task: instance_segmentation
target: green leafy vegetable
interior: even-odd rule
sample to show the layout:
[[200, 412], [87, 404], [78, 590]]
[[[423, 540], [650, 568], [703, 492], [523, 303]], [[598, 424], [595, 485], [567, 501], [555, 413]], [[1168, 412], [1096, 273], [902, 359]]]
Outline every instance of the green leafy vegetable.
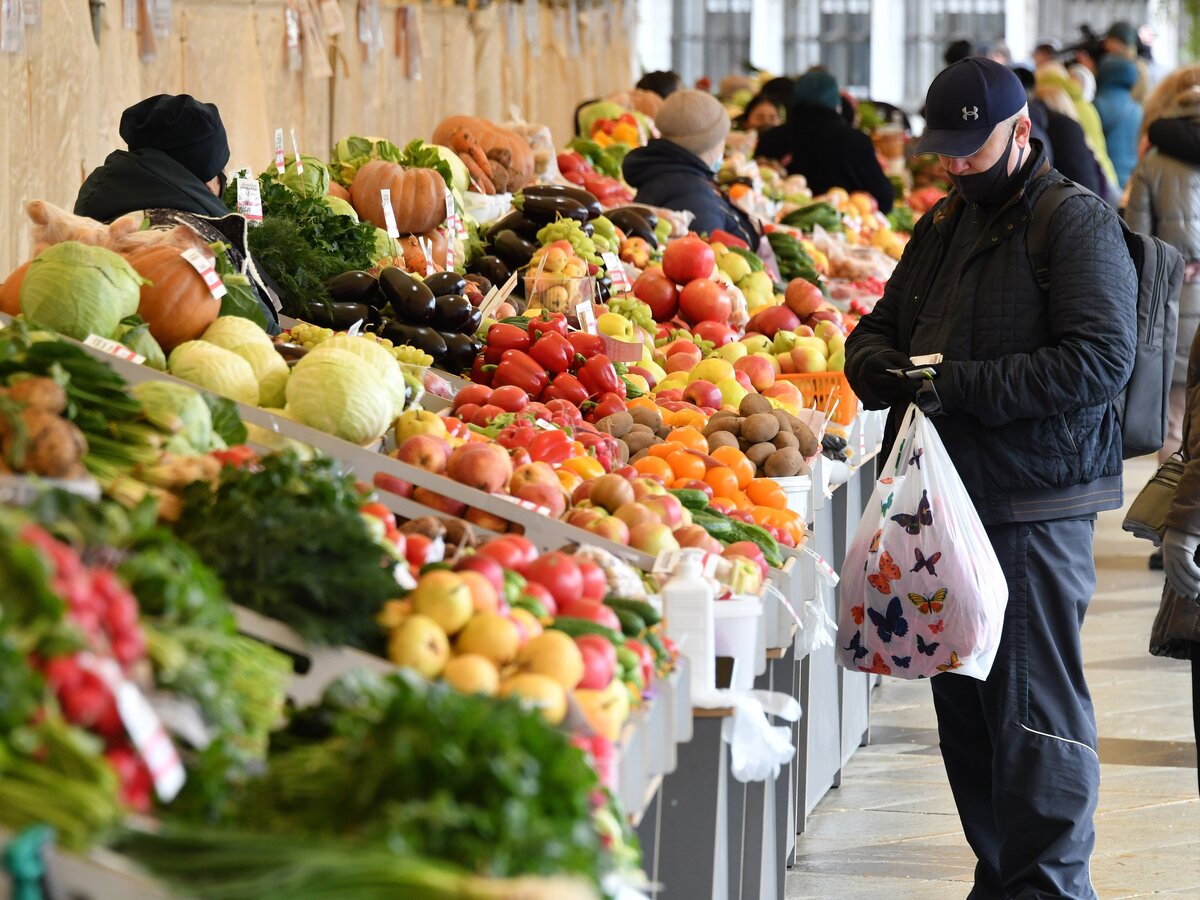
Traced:
[[414, 139], [404, 149], [399, 161], [400, 165], [410, 168], [427, 168], [435, 170], [442, 176], [443, 180], [448, 187], [454, 184], [454, 177], [450, 166], [445, 160], [435, 145], [427, 144], [419, 139]]

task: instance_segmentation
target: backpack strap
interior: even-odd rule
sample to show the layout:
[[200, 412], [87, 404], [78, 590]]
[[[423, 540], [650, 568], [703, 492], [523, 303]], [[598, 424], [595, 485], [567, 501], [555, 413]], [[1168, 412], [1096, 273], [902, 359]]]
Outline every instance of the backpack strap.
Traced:
[[1054, 215], [1060, 206], [1073, 196], [1096, 194], [1067, 179], [1063, 179], [1050, 185], [1042, 192], [1034, 203], [1031, 212], [1031, 222], [1026, 234], [1026, 242], [1027, 252], [1032, 264], [1037, 285], [1042, 292], [1048, 292], [1050, 285], [1049, 247], [1050, 239], [1050, 230]]

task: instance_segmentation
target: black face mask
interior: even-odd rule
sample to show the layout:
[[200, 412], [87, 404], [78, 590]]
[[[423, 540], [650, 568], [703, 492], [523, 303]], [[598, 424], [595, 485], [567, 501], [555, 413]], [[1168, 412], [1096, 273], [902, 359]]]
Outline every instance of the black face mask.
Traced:
[[988, 169], [982, 172], [949, 177], [967, 201], [982, 205], [997, 205], [1007, 200], [1012, 193], [1012, 181], [1021, 171], [1025, 148], [1021, 148], [1013, 175], [1008, 174], [1007, 164], [1015, 138], [1015, 123], [1004, 150], [999, 159]]

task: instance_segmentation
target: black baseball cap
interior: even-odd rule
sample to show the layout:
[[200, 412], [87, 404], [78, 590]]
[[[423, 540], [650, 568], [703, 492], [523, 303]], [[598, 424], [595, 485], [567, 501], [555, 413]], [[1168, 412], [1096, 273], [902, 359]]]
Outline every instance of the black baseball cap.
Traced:
[[1019, 112], [1027, 103], [1027, 94], [1017, 75], [1004, 65], [984, 57], [968, 57], [946, 68], [934, 79], [927, 93], [926, 106], [926, 129], [916, 144], [915, 154], [934, 153], [950, 157], [967, 157], [979, 151], [997, 125]]

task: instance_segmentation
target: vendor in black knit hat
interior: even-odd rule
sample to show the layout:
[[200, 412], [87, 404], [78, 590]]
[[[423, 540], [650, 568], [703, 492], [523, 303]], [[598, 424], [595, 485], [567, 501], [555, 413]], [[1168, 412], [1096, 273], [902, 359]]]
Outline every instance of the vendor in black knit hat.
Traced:
[[655, 123], [662, 136], [629, 153], [622, 164], [626, 181], [636, 189], [638, 203], [694, 213], [691, 229], [698, 233], [710, 233], [718, 229], [731, 233], [756, 249], [760, 237], [750, 217], [732, 204], [717, 190], [715, 174], [720, 168], [731, 123], [728, 113], [717, 99], [709, 94], [691, 89], [673, 92], [662, 105]]
[[161, 94], [148, 98], [123, 111], [119, 131], [129, 150], [116, 150], [85, 181], [76, 200], [74, 213], [107, 222], [133, 210], [162, 208], [218, 217], [228, 214], [220, 198], [225, 182], [224, 169], [230, 157], [227, 135], [216, 105], [203, 103], [190, 96]]

